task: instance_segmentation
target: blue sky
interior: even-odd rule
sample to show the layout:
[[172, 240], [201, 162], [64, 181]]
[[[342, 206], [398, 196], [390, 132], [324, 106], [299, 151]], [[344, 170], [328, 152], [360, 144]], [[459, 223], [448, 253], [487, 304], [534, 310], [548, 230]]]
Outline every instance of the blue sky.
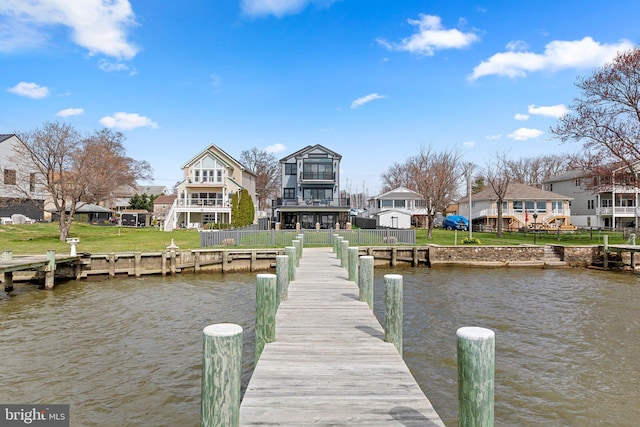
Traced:
[[517, 158], [577, 151], [578, 144], [558, 144], [547, 131], [578, 95], [574, 83], [640, 40], [640, 4], [638, 0], [486, 1], [323, 0], [192, 0], [183, 2], [140, 0], [0, 0], [0, 133], [31, 130], [47, 121], [67, 122], [86, 132], [105, 126], [125, 133], [128, 156], [151, 163], [155, 184], [171, 187], [182, 178], [180, 166], [212, 142], [236, 158], [253, 146], [273, 152], [278, 159], [309, 145], [321, 144], [343, 155], [341, 188], [378, 194], [381, 174], [396, 162], [401, 163], [424, 146], [438, 151], [457, 147], [466, 160], [483, 166], [499, 152]]

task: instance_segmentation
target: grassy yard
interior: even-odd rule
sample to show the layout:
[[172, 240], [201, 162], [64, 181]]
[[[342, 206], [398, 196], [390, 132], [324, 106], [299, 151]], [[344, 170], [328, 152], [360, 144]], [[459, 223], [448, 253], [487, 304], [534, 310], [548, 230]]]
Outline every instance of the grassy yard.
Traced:
[[[535, 238], [536, 244], [540, 245], [549, 244], [558, 244], [570, 246], [602, 244], [602, 235], [608, 235], [610, 244], [618, 244], [626, 242], [626, 237], [624, 237], [622, 232], [604, 231], [600, 232], [596, 230], [592, 231], [560, 234], [560, 236], [554, 233], [550, 234], [542, 233], [536, 234]], [[526, 235], [521, 232], [504, 232], [502, 238], [498, 239], [495, 233], [483, 232], [473, 232], [472, 236], [480, 241], [482, 245], [506, 246], [511, 245], [530, 244], [534, 244], [534, 235], [529, 232]], [[469, 236], [469, 232], [447, 230], [439, 228], [433, 230], [433, 237], [431, 240], [427, 239], [427, 231], [423, 229], [417, 229], [416, 240], [418, 245], [432, 244], [445, 245], [461, 245], [464, 238]]]
[[[76, 237], [81, 240], [77, 247], [78, 252], [100, 253], [119, 252], [156, 252], [164, 250], [173, 240], [180, 249], [196, 249], [200, 247], [200, 236], [196, 230], [180, 230], [166, 232], [153, 228], [131, 228], [112, 226], [98, 226], [78, 223], [72, 225], [69, 237]], [[57, 223], [39, 223], [20, 225], [0, 225], [0, 250], [12, 250], [16, 255], [27, 254], [44, 254], [49, 248], [61, 253], [68, 253], [70, 248], [69, 244], [59, 241]], [[560, 235], [560, 241], [556, 234], [536, 234], [536, 244], [588, 245], [602, 243], [602, 235], [608, 234], [610, 244], [623, 243], [627, 240], [620, 232], [592, 232]], [[462, 245], [462, 239], [469, 236], [468, 232], [433, 229], [433, 239], [426, 239], [426, 229], [417, 229], [417, 244]], [[533, 244], [533, 233], [504, 233], [503, 238], [497, 239], [494, 233], [473, 232], [473, 237], [480, 240], [482, 245], [506, 245]]]
[[[198, 231], [192, 230], [179, 230], [171, 232], [165, 232], [155, 228], [132, 228], [112, 226], [98, 226], [78, 223], [72, 225], [69, 236], [81, 239], [77, 247], [77, 252], [103, 253], [116, 252], [158, 252], [164, 250], [174, 238], [174, 243], [182, 249], [194, 249], [200, 247], [200, 239]], [[52, 249], [60, 253], [69, 253], [70, 245], [59, 240], [58, 226], [54, 223], [38, 223], [36, 224], [12, 225], [0, 225], [0, 250], [12, 250], [16, 255], [27, 254], [44, 254], [47, 250]]]

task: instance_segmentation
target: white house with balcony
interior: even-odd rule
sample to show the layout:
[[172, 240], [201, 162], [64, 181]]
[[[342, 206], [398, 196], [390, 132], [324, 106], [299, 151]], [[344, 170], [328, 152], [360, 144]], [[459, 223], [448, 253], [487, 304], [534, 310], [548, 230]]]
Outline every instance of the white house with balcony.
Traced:
[[[571, 212], [571, 219], [574, 224], [581, 227], [612, 228], [637, 228], [640, 220], [640, 188], [633, 184], [634, 179], [624, 179], [629, 177], [629, 170], [625, 167], [613, 170], [611, 176], [605, 177], [599, 177], [588, 171], [574, 170], [552, 177], [544, 182], [545, 189], [568, 196], [572, 197]], [[638, 170], [640, 165], [636, 164]]]
[[[572, 198], [561, 194], [518, 183], [510, 183], [502, 204], [502, 220], [503, 230], [518, 230], [524, 227], [533, 229], [550, 230], [575, 230], [575, 226], [571, 221], [571, 210], [570, 205]], [[469, 205], [469, 197], [464, 197], [458, 201], [458, 211], [465, 216], [471, 212], [471, 221], [474, 227], [478, 227], [487, 230], [497, 230], [498, 218], [497, 196], [492, 187], [487, 185], [483, 190], [471, 196], [471, 211]]]
[[177, 197], [166, 216], [164, 224], [165, 232], [178, 228], [201, 228], [210, 223], [217, 224], [231, 224], [231, 197], [237, 192], [243, 189], [247, 190], [254, 204], [257, 204], [255, 187], [256, 183], [256, 174], [244, 166], [219, 147], [212, 144], [192, 158], [182, 166], [184, 180], [177, 185]]
[[422, 196], [418, 193], [402, 186], [376, 196], [368, 201], [368, 213], [371, 217], [375, 217], [377, 225], [382, 227], [399, 228], [410, 228], [413, 222], [423, 222], [427, 216], [427, 211]]

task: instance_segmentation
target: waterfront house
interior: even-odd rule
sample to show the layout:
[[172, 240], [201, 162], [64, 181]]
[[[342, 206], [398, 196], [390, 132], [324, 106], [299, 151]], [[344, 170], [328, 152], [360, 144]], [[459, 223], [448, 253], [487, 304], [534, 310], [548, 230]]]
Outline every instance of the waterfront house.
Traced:
[[[614, 168], [608, 176], [597, 176], [593, 172], [580, 170], [573, 170], [545, 180], [544, 187], [548, 190], [568, 196], [572, 198], [571, 211], [571, 219], [574, 224], [581, 227], [614, 228], [637, 228], [640, 218], [640, 212], [638, 208], [640, 200], [640, 189], [634, 183], [635, 179], [630, 179], [628, 167]], [[636, 163], [636, 169], [640, 170], [640, 165]]]
[[412, 223], [416, 224], [424, 222], [427, 215], [427, 211], [422, 197], [419, 193], [402, 186], [376, 196], [369, 200], [368, 211], [369, 215], [376, 218], [377, 225], [381, 227], [400, 228], [410, 228]]
[[[502, 204], [502, 213], [503, 229], [515, 231], [524, 228], [561, 231], [577, 229], [571, 222], [571, 211], [570, 207], [571, 197], [519, 183], [510, 183]], [[491, 186], [486, 186], [483, 190], [471, 196], [471, 211], [469, 207], [469, 197], [464, 197], [458, 201], [458, 210], [461, 215], [468, 216], [470, 211], [472, 226], [485, 230], [496, 230], [498, 222], [497, 196]]]
[[276, 222], [283, 229], [293, 229], [297, 227], [307, 229], [344, 227], [348, 221], [349, 205], [349, 199], [340, 199], [340, 163], [342, 156], [335, 152], [321, 145], [308, 146], [285, 157], [279, 161], [281, 170], [281, 197], [275, 202], [275, 212]]
[[231, 199], [234, 194], [244, 189], [248, 192], [255, 206], [257, 205], [255, 185], [257, 175], [213, 143], [184, 164], [182, 168], [184, 179], [177, 186], [177, 197], [165, 218], [164, 227], [165, 231], [170, 231], [178, 227], [191, 228], [201, 228], [210, 223], [209, 227], [226, 226], [231, 223]]
[[22, 215], [33, 220], [43, 220], [45, 215], [44, 204], [46, 197], [46, 193], [39, 181], [36, 167], [25, 167], [26, 162], [18, 162], [18, 156], [25, 151], [22, 141], [14, 134], [0, 134], [0, 217], [3, 223], [8, 223], [12, 215]]

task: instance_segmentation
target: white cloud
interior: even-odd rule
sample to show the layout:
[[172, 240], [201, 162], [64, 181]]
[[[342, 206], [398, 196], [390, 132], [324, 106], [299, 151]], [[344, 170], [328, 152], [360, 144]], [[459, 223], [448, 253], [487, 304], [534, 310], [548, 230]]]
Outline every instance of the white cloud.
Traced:
[[355, 109], [365, 104], [377, 99], [382, 99], [386, 97], [375, 93], [373, 93], [357, 99], [352, 102], [351, 107], [353, 109]]
[[437, 16], [420, 14], [419, 20], [408, 19], [409, 24], [413, 25], [418, 27], [418, 31], [411, 36], [404, 39], [398, 43], [389, 42], [384, 39], [377, 39], [378, 43], [391, 50], [407, 51], [428, 56], [432, 56], [436, 50], [445, 49], [456, 49], [463, 48], [479, 40], [478, 36], [471, 32], [465, 33], [457, 29], [445, 29], [441, 23], [441, 18]]
[[470, 148], [474, 147], [476, 145], [476, 141], [465, 141], [467, 142], [463, 142], [463, 146]]
[[137, 70], [133, 67], [128, 66], [128, 65], [121, 62], [115, 62], [117, 63], [111, 62], [103, 59], [100, 60], [98, 65], [100, 69], [106, 72], [118, 72], [123, 71], [128, 72], [132, 76], [137, 74]]
[[252, 16], [258, 16], [273, 15], [277, 17], [299, 13], [309, 4], [313, 4], [319, 7], [328, 7], [337, 0], [242, 0], [241, 7], [244, 14]]
[[515, 114], [514, 119], [520, 121], [525, 121], [529, 119], [530, 117], [530, 116], [526, 114], [522, 114], [519, 113]]
[[45, 86], [41, 86], [35, 83], [31, 82], [19, 82], [16, 86], [6, 89], [10, 92], [20, 96], [23, 96], [35, 99], [46, 98], [50, 93], [49, 89]]
[[486, 136], [486, 139], [489, 140], [496, 140], [502, 138], [502, 134], [497, 134], [493, 135], [490, 135]]
[[274, 153], [281, 152], [286, 150], [286, 146], [280, 143], [277, 143], [266, 147], [265, 150], [266, 152], [270, 153]]
[[541, 130], [530, 128], [519, 128], [512, 133], [506, 136], [512, 139], [519, 141], [523, 141], [536, 138], [543, 134]]
[[[0, 1], [0, 29], [0, 34], [5, 41], [0, 44], [0, 49], [7, 51], [16, 50], [27, 47], [41, 46], [45, 44], [48, 37], [45, 31], [51, 31], [53, 26], [64, 26], [70, 28], [72, 41], [88, 50], [90, 55], [101, 54], [112, 57], [130, 59], [136, 55], [139, 49], [127, 39], [129, 28], [136, 25], [134, 12], [128, 0], [40, 0], [38, 1]], [[8, 34], [9, 39], [3, 38]]]
[[[572, 68], [590, 68], [600, 66], [614, 58], [617, 52], [632, 49], [634, 44], [629, 41], [623, 40], [616, 44], [601, 44], [595, 41], [590, 37], [586, 37], [581, 40], [569, 41], [552, 41], [545, 46], [544, 53], [540, 54], [527, 51], [518, 51], [510, 50], [506, 52], [501, 52], [494, 55], [474, 68], [472, 73], [469, 77], [470, 80], [475, 80], [483, 76], [494, 75], [510, 77], [523, 77], [532, 72], [541, 71], [555, 71]], [[513, 44], [509, 44], [507, 49], [514, 49]]]
[[528, 105], [528, 111], [530, 114], [539, 115], [550, 117], [559, 118], [569, 112], [568, 108], [563, 104], [551, 106], [543, 106], [537, 107], [534, 105]]
[[67, 108], [69, 109], [64, 109], [59, 111], [54, 115], [61, 117], [67, 117], [76, 116], [80, 115], [84, 113], [84, 109], [80, 108]]
[[113, 128], [125, 130], [129, 130], [141, 127], [148, 127], [155, 129], [159, 127], [158, 124], [149, 119], [148, 117], [142, 116], [136, 113], [117, 112], [112, 116], [105, 116], [98, 121], [104, 126], [108, 128]]

